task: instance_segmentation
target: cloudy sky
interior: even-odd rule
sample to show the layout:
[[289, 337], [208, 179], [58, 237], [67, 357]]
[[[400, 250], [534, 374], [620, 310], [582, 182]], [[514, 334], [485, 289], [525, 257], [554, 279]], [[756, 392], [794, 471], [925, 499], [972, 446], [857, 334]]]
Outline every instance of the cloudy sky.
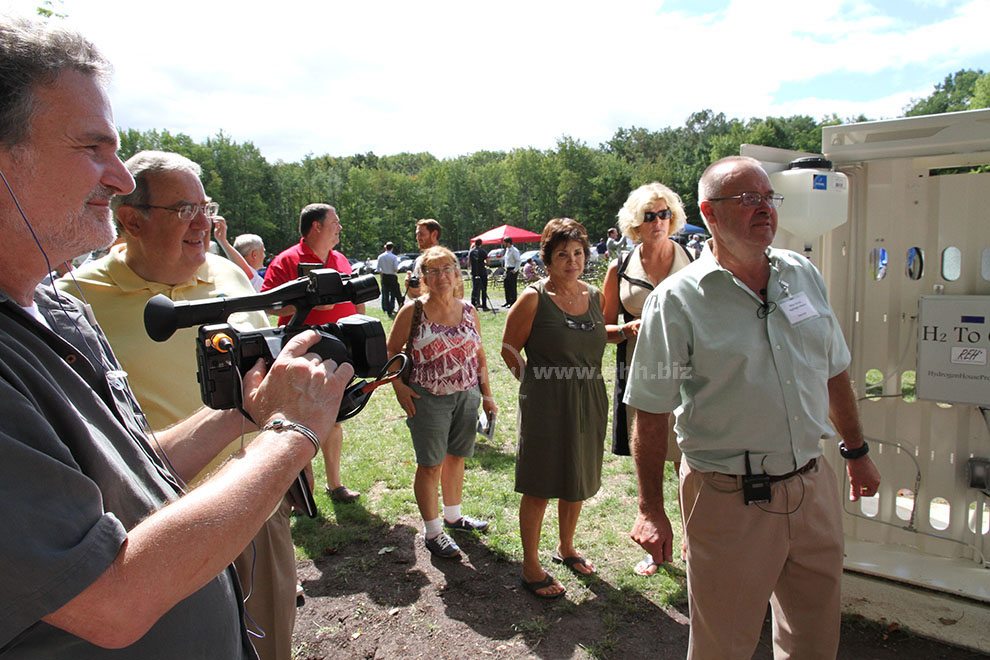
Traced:
[[[683, 124], [690, 113], [707, 108], [736, 118], [788, 115], [898, 117], [911, 99], [925, 96], [948, 74], [962, 68], [990, 69], [990, 0], [626, 0], [376, 1], [217, 1], [53, 0], [55, 9], [99, 45], [116, 66], [111, 95], [119, 127], [170, 130], [201, 140], [222, 130], [238, 142], [253, 142], [269, 160], [296, 161], [309, 154], [428, 152], [444, 158], [483, 149], [550, 148], [565, 134], [597, 147], [621, 127], [640, 126], [655, 130]], [[0, 0], [3, 14], [29, 13], [45, 0]]]

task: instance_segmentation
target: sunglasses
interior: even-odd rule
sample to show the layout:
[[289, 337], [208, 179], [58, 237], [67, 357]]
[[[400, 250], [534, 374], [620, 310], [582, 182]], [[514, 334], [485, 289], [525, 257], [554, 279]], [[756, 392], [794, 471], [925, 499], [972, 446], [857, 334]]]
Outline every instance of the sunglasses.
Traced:
[[659, 220], [666, 220], [672, 218], [672, 211], [669, 209], [664, 209], [655, 212], [649, 211], [644, 213], [644, 222], [653, 222]]
[[586, 332], [590, 332], [594, 330], [597, 324], [593, 321], [587, 321], [579, 322], [565, 316], [565, 323], [567, 328]]

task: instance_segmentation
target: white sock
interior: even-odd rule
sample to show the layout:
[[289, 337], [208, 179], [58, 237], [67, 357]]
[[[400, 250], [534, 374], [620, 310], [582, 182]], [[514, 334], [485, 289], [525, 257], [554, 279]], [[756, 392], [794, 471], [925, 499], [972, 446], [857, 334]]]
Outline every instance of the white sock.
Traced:
[[442, 523], [439, 517], [433, 520], [424, 521], [424, 535], [426, 539], [432, 539], [438, 536], [442, 531]]
[[452, 523], [457, 522], [462, 517], [461, 510], [461, 504], [450, 506], [444, 505], [443, 509], [444, 509], [443, 513], [445, 521]]

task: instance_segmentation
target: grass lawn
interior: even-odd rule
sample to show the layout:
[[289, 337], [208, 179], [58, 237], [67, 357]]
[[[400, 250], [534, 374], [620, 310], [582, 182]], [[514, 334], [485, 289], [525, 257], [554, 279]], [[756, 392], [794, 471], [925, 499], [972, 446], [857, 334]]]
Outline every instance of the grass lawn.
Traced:
[[[415, 461], [408, 429], [389, 385], [377, 390], [365, 410], [344, 425], [345, 435], [341, 469], [344, 483], [362, 492], [362, 507], [331, 507], [323, 491], [325, 480], [322, 466], [316, 465], [317, 499], [323, 518], [293, 518], [293, 532], [298, 557], [315, 559], [346, 545], [349, 541], [373, 539], [385, 529], [400, 522], [422, 528], [412, 491]], [[493, 391], [499, 406], [496, 434], [491, 442], [479, 439], [474, 457], [466, 462], [463, 513], [493, 521], [490, 531], [479, 538], [500, 558], [521, 565], [522, 551], [517, 520], [520, 495], [513, 491], [516, 440], [517, 384], [498, 356], [507, 313], [482, 313], [483, 340], [490, 367]], [[627, 535], [636, 515], [637, 487], [632, 458], [611, 455], [609, 425], [601, 491], [585, 503], [578, 526], [576, 544], [579, 550], [594, 562], [600, 576], [618, 589], [619, 595], [628, 589], [664, 608], [684, 603], [687, 594], [681, 558], [652, 578], [638, 577], [631, 569], [645, 554]], [[679, 555], [680, 537], [675, 475], [668, 463], [665, 488], [668, 513], [675, 528], [675, 556]], [[541, 551], [547, 566], [556, 543], [557, 508], [552, 501], [544, 521]], [[609, 396], [613, 390], [610, 378], [614, 368], [614, 346], [606, 345], [604, 367]], [[594, 597], [576, 578], [562, 580], [575, 600], [583, 592]], [[368, 310], [369, 315], [380, 319], [388, 333], [393, 323], [377, 308]], [[470, 281], [466, 282], [466, 295], [470, 295]]]

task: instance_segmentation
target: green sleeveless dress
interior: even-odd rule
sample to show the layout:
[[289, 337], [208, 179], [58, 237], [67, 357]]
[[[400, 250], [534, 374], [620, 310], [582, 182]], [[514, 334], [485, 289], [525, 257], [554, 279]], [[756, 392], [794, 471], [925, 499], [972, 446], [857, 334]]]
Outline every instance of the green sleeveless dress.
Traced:
[[524, 347], [527, 363], [519, 394], [519, 429], [516, 468], [515, 491], [537, 497], [581, 501], [593, 496], [600, 488], [608, 407], [607, 395], [601, 372], [601, 365], [606, 339], [600, 292], [589, 284], [590, 304], [584, 315], [570, 316], [557, 307], [545, 291], [546, 279], [531, 285], [539, 294], [538, 306], [529, 337]]

